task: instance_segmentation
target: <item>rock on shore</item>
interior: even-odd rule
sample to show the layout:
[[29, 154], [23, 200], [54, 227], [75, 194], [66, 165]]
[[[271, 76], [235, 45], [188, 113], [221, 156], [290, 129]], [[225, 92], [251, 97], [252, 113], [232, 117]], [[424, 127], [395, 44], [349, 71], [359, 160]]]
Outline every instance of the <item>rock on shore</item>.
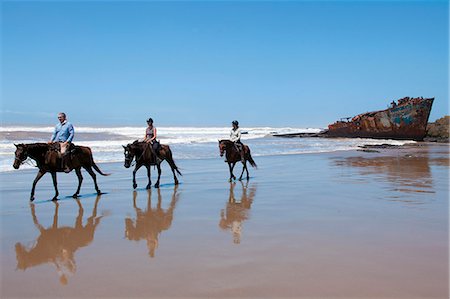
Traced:
[[449, 132], [450, 116], [445, 116], [443, 117], [438, 119], [433, 123], [428, 123], [427, 128], [427, 134], [425, 138], [425, 141], [437, 142], [449, 142]]

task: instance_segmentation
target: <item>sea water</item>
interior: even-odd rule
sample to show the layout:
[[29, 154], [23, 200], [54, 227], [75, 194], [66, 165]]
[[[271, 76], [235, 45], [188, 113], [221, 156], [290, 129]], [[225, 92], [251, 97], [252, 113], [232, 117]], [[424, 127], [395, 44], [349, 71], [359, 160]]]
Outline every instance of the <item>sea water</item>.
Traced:
[[[325, 152], [354, 150], [363, 145], [374, 145], [381, 144], [402, 145], [406, 143], [414, 143], [414, 141], [380, 140], [357, 138], [291, 138], [273, 137], [272, 134], [301, 133], [319, 133], [321, 128], [264, 127], [244, 127], [241, 141], [250, 146], [253, 157], [264, 156], [302, 154]], [[215, 159], [219, 158], [218, 140], [229, 138], [230, 127], [157, 127], [158, 140], [162, 143], [170, 145], [175, 160], [182, 159]], [[124, 162], [124, 151], [122, 146], [137, 140], [142, 140], [145, 133], [145, 127], [91, 127], [75, 126], [74, 144], [91, 147], [96, 163], [119, 162]], [[54, 127], [46, 126], [0, 126], [0, 172], [13, 171], [15, 144], [24, 143], [47, 142], [51, 137]], [[23, 164], [20, 169], [33, 168], [33, 162]]]

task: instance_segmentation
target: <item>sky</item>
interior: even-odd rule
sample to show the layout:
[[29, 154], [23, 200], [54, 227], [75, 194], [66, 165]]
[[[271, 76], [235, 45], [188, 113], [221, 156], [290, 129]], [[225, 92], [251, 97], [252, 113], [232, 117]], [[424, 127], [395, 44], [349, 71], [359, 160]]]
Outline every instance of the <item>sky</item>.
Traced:
[[1, 125], [19, 124], [54, 125], [57, 121], [56, 114], [63, 110], [74, 125], [146, 125], [145, 120], [152, 116], [156, 126], [229, 126], [233, 119], [239, 120], [242, 127], [259, 126], [325, 127], [336, 120], [369, 111], [385, 109], [391, 101], [407, 96], [435, 97], [430, 122], [449, 113], [449, 1], [182, 1], [178, 2], [126, 1], [1, 1]]

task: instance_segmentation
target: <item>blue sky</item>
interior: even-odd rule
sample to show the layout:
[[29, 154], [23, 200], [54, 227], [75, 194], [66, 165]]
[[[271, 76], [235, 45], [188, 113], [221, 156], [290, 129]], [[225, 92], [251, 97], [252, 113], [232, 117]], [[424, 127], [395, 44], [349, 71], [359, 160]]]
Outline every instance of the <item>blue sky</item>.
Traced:
[[3, 1], [1, 7], [2, 67], [2, 89], [1, 112], [2, 123], [55, 124], [57, 111], [65, 111], [75, 125], [145, 125], [145, 119], [151, 116], [159, 126], [179, 125], [194, 126], [229, 126], [232, 119], [238, 119], [243, 126], [278, 126], [323, 127], [337, 119], [368, 111], [383, 109], [393, 100], [406, 96], [436, 97], [430, 121], [449, 113], [448, 94], [449, 7], [447, 1], [360, 1], [212, 2], [84, 1], [42, 2]]

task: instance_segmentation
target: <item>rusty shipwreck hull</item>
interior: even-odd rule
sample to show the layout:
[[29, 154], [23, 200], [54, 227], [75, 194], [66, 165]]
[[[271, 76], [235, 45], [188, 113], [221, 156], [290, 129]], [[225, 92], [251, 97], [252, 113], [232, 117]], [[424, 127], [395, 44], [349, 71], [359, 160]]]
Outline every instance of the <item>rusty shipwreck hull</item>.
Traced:
[[390, 108], [383, 110], [361, 114], [354, 117], [348, 121], [338, 121], [329, 125], [326, 134], [329, 137], [350, 137], [394, 139], [422, 141], [426, 134], [426, 128], [434, 98], [412, 98], [407, 97], [399, 99], [397, 103], [393, 101]]

